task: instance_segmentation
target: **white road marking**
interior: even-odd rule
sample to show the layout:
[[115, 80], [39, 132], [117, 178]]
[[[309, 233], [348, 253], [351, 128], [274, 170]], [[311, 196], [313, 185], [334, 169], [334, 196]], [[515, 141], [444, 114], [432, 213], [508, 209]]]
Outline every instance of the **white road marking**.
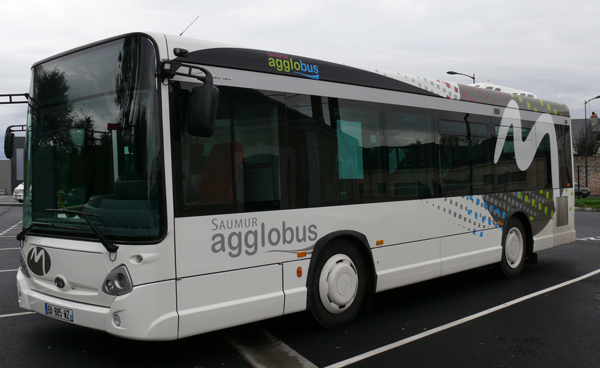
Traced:
[[256, 330], [251, 326], [244, 326], [227, 332], [226, 333], [229, 341], [242, 357], [254, 368], [271, 368], [275, 367], [298, 368], [318, 368], [316, 366], [287, 345], [265, 330], [261, 329]]
[[23, 221], [19, 221], [19, 222], [6, 230], [2, 232], [0, 232], [0, 236], [2, 236], [13, 229], [20, 225], [22, 222]]
[[25, 315], [34, 314], [37, 312], [24, 312], [20, 313], [16, 313], [10, 314], [0, 315], [0, 318], [4, 318], [20, 316]]
[[5, 272], [15, 272], [19, 270], [17, 269], [10, 269], [8, 270], [0, 270], [0, 273]]
[[582, 241], [586, 241], [591, 240], [600, 241], [600, 237], [588, 237], [584, 238], [577, 238], [574, 240]]
[[600, 274], [600, 269], [560, 284], [539, 291], [522, 297], [497, 306], [458, 320], [432, 329], [410, 337], [381, 347], [364, 353], [337, 363], [330, 365], [324, 368], [340, 368], [369, 358], [412, 342], [465, 323], [486, 315], [490, 314], [538, 296], [586, 279], [595, 275]]
[[0, 250], [18, 250], [21, 248], [0, 248]]

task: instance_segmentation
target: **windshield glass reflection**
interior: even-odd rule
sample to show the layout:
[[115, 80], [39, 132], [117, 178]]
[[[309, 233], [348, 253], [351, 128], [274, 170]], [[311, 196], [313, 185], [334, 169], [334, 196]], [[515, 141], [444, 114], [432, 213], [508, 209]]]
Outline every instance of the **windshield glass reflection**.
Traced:
[[31, 94], [34, 101], [29, 117], [26, 172], [25, 227], [34, 222], [78, 224], [82, 231], [71, 231], [44, 227], [37, 231], [65, 236], [94, 236], [88, 225], [78, 215], [46, 211], [50, 209], [72, 209], [95, 215], [94, 222], [101, 232], [114, 240], [152, 240], [160, 237], [164, 228], [161, 142], [158, 117], [158, 94], [155, 75], [156, 59], [152, 43], [144, 37], [135, 36], [103, 44], [38, 65], [34, 67]]

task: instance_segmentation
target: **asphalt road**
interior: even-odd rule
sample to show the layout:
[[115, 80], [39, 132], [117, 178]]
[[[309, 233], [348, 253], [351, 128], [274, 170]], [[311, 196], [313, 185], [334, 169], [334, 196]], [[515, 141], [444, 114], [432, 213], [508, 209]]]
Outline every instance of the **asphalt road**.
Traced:
[[[600, 212], [576, 212], [577, 242], [539, 253], [538, 264], [526, 264], [521, 275], [513, 280], [500, 279], [490, 268], [481, 268], [375, 295], [372, 310], [363, 310], [350, 325], [338, 330], [326, 330], [318, 326], [308, 311], [231, 329], [170, 342], [144, 342], [125, 340], [104, 333], [75, 326], [36, 314], [24, 314], [17, 306], [15, 277], [18, 264], [18, 243], [14, 238], [20, 229], [21, 207], [0, 206], [0, 367], [252, 367], [248, 351], [255, 351], [264, 367], [305, 366], [399, 367], [598, 367], [600, 357], [600, 274], [590, 274], [600, 270]], [[287, 359], [281, 357], [282, 347]]]

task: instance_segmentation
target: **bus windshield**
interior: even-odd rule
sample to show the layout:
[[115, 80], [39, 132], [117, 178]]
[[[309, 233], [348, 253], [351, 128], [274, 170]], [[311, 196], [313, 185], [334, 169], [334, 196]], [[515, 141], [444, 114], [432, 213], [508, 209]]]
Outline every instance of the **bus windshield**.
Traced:
[[63, 56], [34, 66], [31, 93], [32, 100], [28, 117], [24, 213], [24, 227], [33, 226], [30, 233], [79, 238], [95, 238], [94, 233], [83, 217], [72, 212], [51, 211], [63, 209], [82, 212], [92, 215], [91, 219], [104, 236], [116, 242], [147, 242], [161, 238], [165, 231], [163, 160], [161, 146], [159, 99], [156, 77], [156, 59], [154, 46], [150, 40], [142, 36], [130, 36]]

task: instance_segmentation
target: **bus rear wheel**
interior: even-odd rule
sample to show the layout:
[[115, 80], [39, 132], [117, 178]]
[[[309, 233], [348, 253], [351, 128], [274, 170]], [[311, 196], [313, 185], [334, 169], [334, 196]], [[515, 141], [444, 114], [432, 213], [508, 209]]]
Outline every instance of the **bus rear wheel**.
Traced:
[[503, 235], [503, 247], [502, 258], [500, 266], [503, 275], [508, 278], [514, 278], [521, 272], [526, 258], [526, 248], [525, 231], [521, 222], [518, 218], [514, 217], [510, 219]]
[[331, 329], [338, 328], [350, 322], [357, 314], [362, 304], [366, 288], [366, 279], [364, 262], [359, 252], [351, 242], [343, 239], [334, 239], [318, 257], [310, 287], [311, 307], [312, 312], [317, 321], [323, 326]]

